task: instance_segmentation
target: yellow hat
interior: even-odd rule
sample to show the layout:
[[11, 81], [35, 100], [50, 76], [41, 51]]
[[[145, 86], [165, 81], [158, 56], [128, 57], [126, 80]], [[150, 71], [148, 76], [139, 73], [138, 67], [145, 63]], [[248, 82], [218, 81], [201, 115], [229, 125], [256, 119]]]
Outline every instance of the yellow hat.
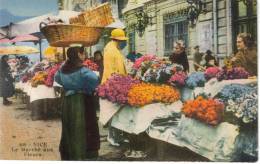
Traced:
[[125, 36], [125, 34], [124, 30], [120, 29], [114, 29], [111, 33], [111, 37], [110, 38], [118, 40], [124, 40], [122, 41], [127, 40], [129, 39]]

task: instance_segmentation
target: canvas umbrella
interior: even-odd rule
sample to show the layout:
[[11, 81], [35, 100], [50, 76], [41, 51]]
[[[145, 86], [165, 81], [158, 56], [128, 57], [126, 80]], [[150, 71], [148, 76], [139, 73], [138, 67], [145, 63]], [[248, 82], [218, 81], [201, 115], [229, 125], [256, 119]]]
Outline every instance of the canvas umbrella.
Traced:
[[12, 40], [11, 40], [7, 38], [2, 38], [4, 39], [0, 39], [0, 44], [11, 43], [12, 43]]
[[25, 46], [8, 46], [4, 47], [0, 47], [0, 55], [12, 55], [27, 54], [32, 54], [39, 53], [39, 50], [33, 47]]
[[11, 41], [14, 42], [38, 42], [39, 40], [39, 38], [33, 35], [27, 34], [23, 35], [19, 35], [12, 39]]

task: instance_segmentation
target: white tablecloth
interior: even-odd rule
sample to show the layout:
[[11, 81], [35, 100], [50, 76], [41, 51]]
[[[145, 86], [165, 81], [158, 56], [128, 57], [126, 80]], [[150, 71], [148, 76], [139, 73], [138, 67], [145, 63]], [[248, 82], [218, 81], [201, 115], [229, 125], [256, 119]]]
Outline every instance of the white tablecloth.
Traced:
[[114, 116], [116, 112], [118, 112], [121, 107], [121, 106], [115, 103], [113, 103], [107, 100], [99, 98], [100, 102], [100, 112], [99, 121], [104, 125], [106, 125], [110, 119]]
[[163, 132], [158, 130], [160, 128], [149, 128], [147, 131], [148, 135], [153, 138], [167, 142], [171, 144], [176, 145], [182, 147], [186, 147], [194, 152], [199, 154], [213, 161], [232, 161], [234, 153], [236, 152], [235, 147], [235, 141], [239, 133], [238, 126], [225, 122], [222, 123], [217, 126], [211, 126], [196, 120], [182, 116], [181, 120], [177, 126], [172, 126], [164, 131]]
[[167, 105], [159, 103], [157, 103], [146, 105], [142, 107], [134, 107], [126, 106], [124, 107], [118, 112], [113, 116], [111, 126], [126, 132], [129, 133], [139, 134], [139, 133], [143, 132], [150, 126], [152, 121], [157, 118], [161, 118], [165, 117], [170, 116], [174, 113], [181, 113], [182, 103], [181, 101], [177, 101], [177, 102]]
[[30, 102], [32, 102], [36, 100], [45, 99], [49, 99], [56, 98], [54, 90], [54, 88], [45, 86], [46, 85], [38, 85], [38, 86], [34, 88], [34, 87], [31, 88], [30, 93]]
[[41, 99], [45, 99], [56, 98], [54, 88], [52, 87], [48, 87], [44, 85], [38, 85], [37, 87], [33, 87], [32, 88], [31, 83], [27, 82], [28, 83], [24, 83], [18, 82], [20, 83], [16, 83], [15, 86], [18, 89], [20, 89], [30, 97], [30, 102], [34, 102], [33, 101]]

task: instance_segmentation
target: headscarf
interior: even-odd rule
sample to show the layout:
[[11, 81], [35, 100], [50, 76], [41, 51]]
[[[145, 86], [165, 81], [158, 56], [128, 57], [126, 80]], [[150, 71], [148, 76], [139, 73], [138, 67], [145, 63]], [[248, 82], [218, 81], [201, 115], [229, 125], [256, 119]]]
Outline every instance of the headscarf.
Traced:
[[63, 73], [67, 74], [72, 73], [78, 70], [83, 67], [82, 62], [77, 54], [81, 52], [81, 47], [70, 47], [67, 51], [67, 58], [68, 58], [67, 60], [61, 69], [62, 73]]

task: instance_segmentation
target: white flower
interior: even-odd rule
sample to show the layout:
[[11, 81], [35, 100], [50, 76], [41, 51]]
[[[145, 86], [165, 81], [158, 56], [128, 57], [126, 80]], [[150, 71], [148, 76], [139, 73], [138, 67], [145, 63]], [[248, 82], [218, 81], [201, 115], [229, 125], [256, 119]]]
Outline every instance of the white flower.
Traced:
[[226, 111], [231, 112], [235, 112], [235, 106], [229, 105], [226, 107]]
[[243, 112], [239, 111], [238, 110], [236, 114], [235, 112], [235, 116], [238, 118], [241, 118], [243, 116]]
[[236, 105], [234, 104], [236, 103], [232, 100], [228, 100], [228, 104], [232, 106]]

